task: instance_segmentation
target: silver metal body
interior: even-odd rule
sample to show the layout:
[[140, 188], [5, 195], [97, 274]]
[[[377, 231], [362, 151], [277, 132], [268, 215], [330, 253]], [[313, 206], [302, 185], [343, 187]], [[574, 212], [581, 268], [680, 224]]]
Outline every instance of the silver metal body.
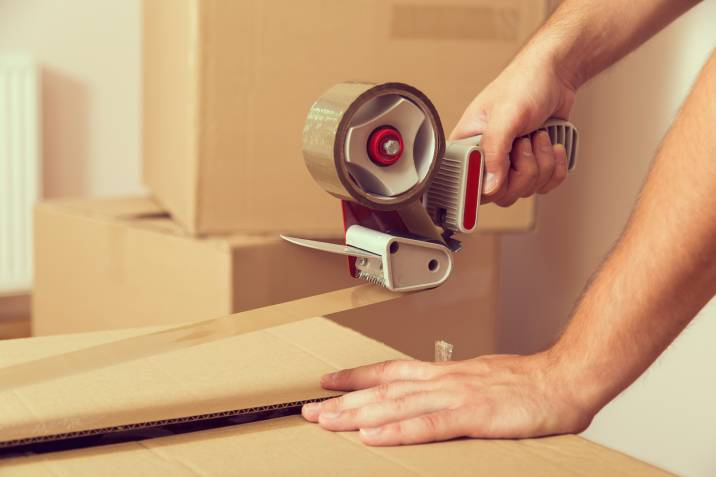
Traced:
[[405, 292], [433, 288], [443, 283], [451, 273], [453, 265], [451, 253], [448, 248], [440, 244], [387, 234], [359, 225], [352, 225], [346, 232], [346, 246], [304, 239], [282, 236], [286, 240], [295, 244], [314, 249], [356, 258], [355, 265], [358, 278], [383, 286], [389, 290]]

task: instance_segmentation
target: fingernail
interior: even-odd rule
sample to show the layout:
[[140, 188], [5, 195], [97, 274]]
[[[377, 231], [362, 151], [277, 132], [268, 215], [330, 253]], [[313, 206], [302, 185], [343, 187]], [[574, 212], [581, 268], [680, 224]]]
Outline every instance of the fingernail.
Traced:
[[551, 144], [551, 140], [547, 132], [543, 130], [538, 133], [539, 141], [539, 146], [542, 151], [549, 151], [552, 146]]
[[485, 183], [484, 192], [487, 194], [493, 193], [496, 188], [497, 184], [497, 176], [496, 174], [491, 172], [487, 172], [485, 179]]
[[337, 373], [328, 373], [330, 374], [326, 374], [321, 377], [321, 382], [331, 382], [334, 380]]
[[520, 139], [521, 147], [523, 155], [527, 156], [531, 156], [533, 155], [531, 140], [528, 138], [522, 138], [524, 139]]
[[320, 414], [321, 419], [333, 420], [338, 418], [341, 414], [341, 412], [329, 411], [325, 411]]
[[367, 437], [372, 437], [377, 435], [382, 432], [382, 427], [375, 427], [373, 428], [362, 428], [360, 429], [360, 433]]
[[303, 413], [317, 413], [320, 408], [320, 404], [318, 403], [308, 403], [304, 404], [302, 409]]

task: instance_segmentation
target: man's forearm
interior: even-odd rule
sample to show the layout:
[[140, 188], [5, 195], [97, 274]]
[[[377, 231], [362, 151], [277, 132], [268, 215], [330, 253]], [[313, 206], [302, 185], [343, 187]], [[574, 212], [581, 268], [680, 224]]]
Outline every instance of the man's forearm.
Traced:
[[646, 182], [627, 229], [580, 302], [566, 331], [549, 353], [557, 358], [555, 366], [569, 370], [564, 374], [573, 382], [565, 384], [575, 390], [586, 407], [600, 408], [638, 377], [669, 344], [716, 292], [716, 150], [716, 134], [712, 131], [716, 120], [716, 55], [712, 55], [662, 146]]
[[547, 55], [554, 63], [559, 75], [575, 90], [595, 75], [611, 65], [636, 48], [687, 10], [699, 2], [699, 0], [565, 0], [542, 27], [538, 31], [523, 50], [522, 55]]

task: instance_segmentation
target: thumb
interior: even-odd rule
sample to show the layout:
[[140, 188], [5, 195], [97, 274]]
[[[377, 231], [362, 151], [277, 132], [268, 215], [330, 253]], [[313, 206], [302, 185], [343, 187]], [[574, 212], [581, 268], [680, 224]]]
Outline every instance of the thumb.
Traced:
[[509, 155], [514, 141], [521, 132], [521, 127], [518, 113], [514, 114], [510, 111], [504, 111], [493, 115], [488, 123], [480, 143], [485, 154], [485, 163], [487, 171], [485, 179], [484, 193], [491, 196], [502, 187], [509, 171]]

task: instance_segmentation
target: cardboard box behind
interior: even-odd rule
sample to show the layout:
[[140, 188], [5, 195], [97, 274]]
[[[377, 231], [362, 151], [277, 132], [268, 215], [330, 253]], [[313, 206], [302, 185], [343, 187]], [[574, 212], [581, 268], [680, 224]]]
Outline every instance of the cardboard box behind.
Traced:
[[210, 318], [349, 286], [352, 282], [342, 267], [337, 266], [332, 257], [288, 244], [275, 235], [238, 235], [201, 239], [191, 238], [150, 200], [142, 198], [44, 202], [37, 206], [35, 213], [35, 287], [33, 299], [33, 333], [38, 335], [186, 322]]
[[[243, 231], [273, 231], [323, 234], [340, 231], [340, 218], [335, 200], [314, 183], [301, 158], [301, 133], [309, 106], [333, 84], [348, 80], [405, 82], [422, 89], [435, 104], [448, 134], [471, 99], [498, 74], [545, 16], [545, 1], [452, 0], [448, 5], [438, 0], [366, 0], [358, 2], [311, 0], [145, 0], [144, 5], [144, 180], [162, 205], [194, 235]], [[533, 200], [524, 200], [508, 210], [487, 206], [482, 212], [480, 226], [483, 230], [528, 228], [532, 225]]]
[[[150, 200], [142, 198], [45, 202], [39, 205], [35, 213], [36, 246], [33, 333], [38, 335], [193, 322], [362, 283], [348, 276], [344, 257], [304, 249], [285, 242], [273, 235], [231, 235], [206, 239], [189, 237]], [[432, 359], [434, 340], [444, 338], [456, 346], [456, 358], [494, 352], [498, 238], [488, 235], [468, 237], [464, 250], [456, 255], [455, 269], [449, 281], [438, 289], [414, 294], [398, 303], [387, 303], [335, 315], [337, 321], [419, 358]]]

